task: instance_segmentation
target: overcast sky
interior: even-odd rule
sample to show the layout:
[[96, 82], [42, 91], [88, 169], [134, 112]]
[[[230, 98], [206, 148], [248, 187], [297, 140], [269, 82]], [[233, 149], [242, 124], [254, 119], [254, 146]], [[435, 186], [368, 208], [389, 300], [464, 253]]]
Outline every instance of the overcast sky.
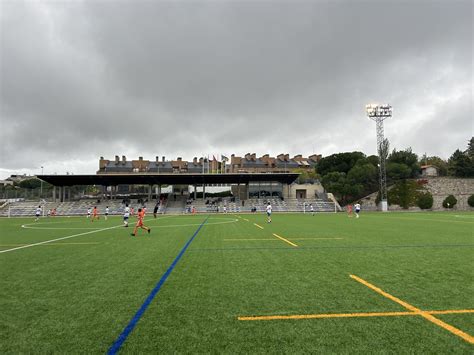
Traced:
[[0, 1], [1, 33], [0, 65], [1, 95], [0, 128], [0, 179], [15, 173], [39, 174], [43, 165], [45, 174], [58, 173], [90, 174], [96, 172], [100, 155], [113, 160], [115, 155], [125, 155], [130, 159], [154, 159], [156, 155], [188, 159], [205, 154], [243, 155], [248, 152], [274, 155], [285, 152], [293, 155], [318, 153], [324, 156], [339, 152], [359, 150], [369, 155], [376, 153], [375, 124], [364, 115], [366, 103], [391, 103], [394, 117], [385, 122], [385, 134], [392, 148], [403, 149], [410, 147], [418, 154], [438, 155], [446, 159], [458, 148], [465, 149], [473, 131], [473, 4], [472, 0], [324, 1], [65, 1]]

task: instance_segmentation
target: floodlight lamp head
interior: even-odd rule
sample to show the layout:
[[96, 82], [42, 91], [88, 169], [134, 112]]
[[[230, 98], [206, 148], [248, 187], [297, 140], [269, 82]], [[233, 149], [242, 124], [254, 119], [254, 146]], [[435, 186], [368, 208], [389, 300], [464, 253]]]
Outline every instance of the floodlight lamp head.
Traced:
[[392, 117], [392, 106], [387, 104], [388, 105], [380, 105], [368, 104], [370, 105], [366, 105], [366, 109], [367, 115], [370, 119], [377, 118], [381, 118], [386, 119], [384, 118]]

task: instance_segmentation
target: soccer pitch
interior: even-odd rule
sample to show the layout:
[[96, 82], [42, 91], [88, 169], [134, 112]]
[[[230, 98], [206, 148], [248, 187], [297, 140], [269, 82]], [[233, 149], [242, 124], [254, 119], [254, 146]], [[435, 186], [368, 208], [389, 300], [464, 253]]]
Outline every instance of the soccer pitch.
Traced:
[[92, 222], [84, 218], [43, 218], [35, 223], [34, 218], [0, 219], [0, 353], [328, 353], [449, 353], [473, 353], [474, 329], [474, 213], [365, 213], [358, 219], [342, 214], [273, 214], [273, 223], [267, 224], [265, 214], [172, 216], [146, 217], [145, 224], [151, 227], [151, 235], [139, 230], [137, 237], [130, 237], [134, 221], [125, 229], [119, 216]]

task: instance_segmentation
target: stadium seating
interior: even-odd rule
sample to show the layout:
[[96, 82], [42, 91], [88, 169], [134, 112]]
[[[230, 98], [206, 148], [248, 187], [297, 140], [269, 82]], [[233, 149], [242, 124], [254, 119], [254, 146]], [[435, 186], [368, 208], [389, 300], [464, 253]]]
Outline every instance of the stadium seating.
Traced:
[[[210, 197], [203, 201], [202, 199], [193, 200], [187, 196], [181, 196], [177, 195], [175, 201], [174, 198], [162, 200], [158, 212], [160, 214], [176, 214], [191, 213], [193, 206], [197, 213], [220, 213], [224, 211], [224, 205], [228, 213], [249, 212], [253, 211], [260, 212], [265, 212], [267, 203], [270, 202], [274, 212], [309, 212], [310, 204], [313, 205], [315, 212], [334, 212], [334, 203], [318, 199], [291, 199], [283, 200], [274, 197], [262, 198], [252, 198], [246, 201], [242, 207], [242, 200], [228, 197], [224, 198]], [[86, 216], [88, 208], [97, 206], [99, 210], [99, 214], [103, 216], [106, 206], [109, 206], [109, 215], [122, 215], [124, 211], [125, 205], [121, 200], [110, 200], [99, 203], [95, 200], [86, 199], [78, 201], [57, 203], [47, 202], [44, 206], [45, 217], [50, 209], [56, 208], [57, 216]], [[6, 205], [0, 210], [0, 216], [34, 216], [36, 209], [40, 203], [39, 201], [22, 201], [20, 202], [13, 202]], [[132, 202], [128, 205], [136, 210], [143, 205]], [[155, 201], [147, 204], [148, 211], [150, 214], [153, 210]]]

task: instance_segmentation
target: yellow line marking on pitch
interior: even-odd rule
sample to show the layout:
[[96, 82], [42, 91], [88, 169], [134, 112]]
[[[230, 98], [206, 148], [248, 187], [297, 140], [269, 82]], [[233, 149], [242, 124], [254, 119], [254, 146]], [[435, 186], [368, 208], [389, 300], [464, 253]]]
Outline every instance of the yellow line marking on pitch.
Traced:
[[433, 314], [457, 314], [470, 313], [474, 313], [474, 309], [468, 309], [464, 310], [446, 310], [430, 311], [426, 311], [426, 313]]
[[354, 275], [350, 275], [350, 277], [369, 288], [387, 298], [401, 305], [407, 309], [421, 316], [427, 320], [439, 326], [460, 337], [469, 343], [474, 344], [474, 337], [438, 319], [428, 312], [423, 311], [403, 301], [396, 297], [391, 295], [377, 287], [362, 279]]
[[295, 247], [298, 247], [298, 245], [297, 245], [294, 243], [293, 243], [290, 241], [274, 233], [273, 234], [274, 236], [287, 243]]
[[[277, 320], [289, 320], [312, 319], [339, 318], [369, 317], [403, 316], [419, 316], [419, 314], [414, 312], [369, 312], [365, 313], [353, 313], [331, 314], [318, 314], [296, 315], [283, 315], [261, 316], [244, 316], [238, 317], [238, 320], [245, 321]], [[446, 310], [444, 311], [430, 311], [424, 312], [431, 314], [451, 314], [474, 313], [474, 310]]]
[[332, 238], [328, 237], [326, 238], [322, 237], [324, 238], [290, 238], [293, 240], [341, 240], [345, 238]]
[[[75, 243], [52, 243], [44, 244], [41, 246], [56, 245], [84, 245], [101, 244], [92, 242], [88, 243], [89, 242], [79, 242]], [[0, 247], [5, 247], [20, 246], [29, 245], [27, 244], [2, 244]]]
[[255, 226], [263, 230], [264, 228], [261, 226], [255, 223], [254, 224]]
[[238, 239], [224, 239], [224, 241], [262, 241], [260, 240], [269, 241], [279, 241], [273, 238], [264, 238], [244, 239], [240, 238]]
[[245, 218], [242, 219], [246, 221], [249, 222], [249, 220]]

